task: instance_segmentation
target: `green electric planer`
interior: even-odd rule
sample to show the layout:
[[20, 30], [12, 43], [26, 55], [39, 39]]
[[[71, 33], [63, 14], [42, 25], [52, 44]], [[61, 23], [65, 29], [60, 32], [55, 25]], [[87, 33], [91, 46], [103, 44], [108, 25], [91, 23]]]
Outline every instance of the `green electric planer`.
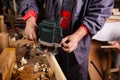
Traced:
[[40, 46], [43, 50], [44, 49], [47, 47], [48, 48], [49, 47], [51, 49], [55, 49], [59, 47], [61, 47], [60, 42], [63, 36], [62, 33], [62, 29], [57, 23], [57, 22], [50, 20], [44, 20], [38, 24], [38, 29], [37, 33], [40, 44]]

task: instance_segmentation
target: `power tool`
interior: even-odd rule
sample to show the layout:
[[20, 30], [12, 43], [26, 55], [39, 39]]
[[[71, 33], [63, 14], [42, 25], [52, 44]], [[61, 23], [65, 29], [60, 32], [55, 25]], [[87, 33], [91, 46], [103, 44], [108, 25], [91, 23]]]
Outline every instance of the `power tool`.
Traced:
[[50, 20], [43, 20], [42, 22], [38, 23], [38, 29], [37, 33], [38, 39], [40, 43], [40, 49], [43, 50], [47, 48], [50, 50], [52, 51], [50, 52], [53, 52], [57, 49], [61, 47], [61, 46], [60, 42], [63, 36], [62, 33], [62, 29], [59, 25], [58, 23], [57, 25], [57, 22]]

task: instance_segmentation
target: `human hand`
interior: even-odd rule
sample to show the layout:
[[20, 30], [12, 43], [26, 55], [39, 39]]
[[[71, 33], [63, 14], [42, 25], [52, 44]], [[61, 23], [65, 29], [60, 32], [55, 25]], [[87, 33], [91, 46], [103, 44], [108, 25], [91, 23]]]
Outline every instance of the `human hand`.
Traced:
[[120, 43], [119, 43], [116, 41], [109, 41], [107, 42], [116, 48], [116, 49], [120, 51]]
[[76, 49], [79, 41], [79, 38], [77, 37], [80, 37], [74, 34], [73, 34], [68, 36], [64, 38], [63, 38], [61, 42], [63, 50], [69, 53], [70, 53]]
[[36, 34], [36, 30], [37, 26], [36, 22], [35, 17], [31, 16], [30, 18], [26, 20], [26, 25], [24, 33], [26, 38], [27, 39], [36, 41], [36, 37], [37, 39]]
[[[81, 25], [82, 26], [78, 28], [78, 30], [71, 35], [66, 37], [62, 39], [61, 43], [63, 47], [62, 47], [64, 51], [68, 52], [69, 53], [70, 53], [76, 49], [78, 45], [78, 43], [82, 38], [88, 34], [88, 30], [87, 32], [86, 29]], [[67, 42], [67, 43], [66, 44], [66, 42]]]

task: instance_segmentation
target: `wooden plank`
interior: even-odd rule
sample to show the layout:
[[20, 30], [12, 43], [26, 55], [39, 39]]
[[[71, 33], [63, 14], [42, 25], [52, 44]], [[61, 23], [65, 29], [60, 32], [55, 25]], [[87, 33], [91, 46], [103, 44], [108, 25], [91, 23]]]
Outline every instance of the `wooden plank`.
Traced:
[[52, 70], [54, 71], [56, 79], [59, 80], [67, 80], [65, 76], [64, 75], [64, 74], [61, 69], [54, 56], [54, 55], [51, 54], [53, 53], [50, 54], [46, 56], [48, 61], [50, 65]]
[[0, 52], [5, 48], [9, 47], [8, 46], [8, 42], [10, 41], [8, 41], [9, 37], [9, 33], [8, 35], [6, 27], [4, 24], [4, 16], [2, 15], [0, 15], [0, 32], [1, 30], [0, 37]]
[[17, 16], [17, 11], [16, 4], [16, 0], [13, 0], [13, 4], [15, 16]]
[[101, 48], [116, 48], [116, 46], [108, 45], [104, 45], [106, 46], [101, 46]]
[[15, 48], [5, 48], [1, 54], [0, 57], [0, 74], [2, 78], [0, 79], [5, 80], [10, 80], [12, 73], [14, 65], [16, 58], [15, 52]]
[[4, 48], [8, 48], [9, 40], [9, 34], [7, 33], [2, 32], [1, 34], [0, 32], [0, 54], [2, 52]]
[[119, 72], [120, 70], [120, 68], [112, 68], [114, 69], [110, 69], [111, 74], [113, 72]]
[[[102, 42], [96, 41], [93, 40], [92, 42], [90, 51], [89, 56], [89, 64], [88, 65], [90, 66], [88, 66], [90, 77], [91, 80], [108, 80], [106, 79], [107, 77], [107, 73], [108, 75], [110, 71], [112, 58], [111, 57], [111, 50], [109, 49], [105, 49], [100, 47], [104, 44]], [[96, 67], [96, 68], [92, 65], [94, 64], [91, 64], [91, 60], [93, 62]], [[96, 69], [97, 67], [97, 71]], [[102, 74], [102, 78], [101, 76]]]
[[1, 32], [4, 32], [5, 31], [4, 24], [4, 16], [2, 15], [0, 15], [0, 28]]

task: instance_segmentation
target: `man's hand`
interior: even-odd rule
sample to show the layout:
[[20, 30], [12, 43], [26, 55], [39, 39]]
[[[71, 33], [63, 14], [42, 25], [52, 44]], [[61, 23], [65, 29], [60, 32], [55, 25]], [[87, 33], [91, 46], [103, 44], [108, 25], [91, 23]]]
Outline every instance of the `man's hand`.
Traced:
[[36, 41], [36, 37], [37, 39], [36, 34], [36, 29], [37, 27], [35, 17], [32, 16], [26, 20], [26, 25], [24, 35], [25, 33], [25, 36], [27, 39]]
[[82, 38], [88, 34], [88, 33], [84, 27], [79, 27], [77, 31], [71, 35], [68, 36], [62, 39], [61, 43], [63, 50], [69, 53], [70, 53], [76, 49], [78, 45], [78, 43]]
[[63, 50], [69, 53], [70, 53], [76, 49], [79, 41], [79, 39], [77, 35], [73, 34], [73, 35], [68, 36], [62, 39], [61, 43], [62, 45]]
[[116, 41], [109, 41], [107, 42], [116, 48], [116, 49], [120, 51], [120, 43], [119, 43]]

